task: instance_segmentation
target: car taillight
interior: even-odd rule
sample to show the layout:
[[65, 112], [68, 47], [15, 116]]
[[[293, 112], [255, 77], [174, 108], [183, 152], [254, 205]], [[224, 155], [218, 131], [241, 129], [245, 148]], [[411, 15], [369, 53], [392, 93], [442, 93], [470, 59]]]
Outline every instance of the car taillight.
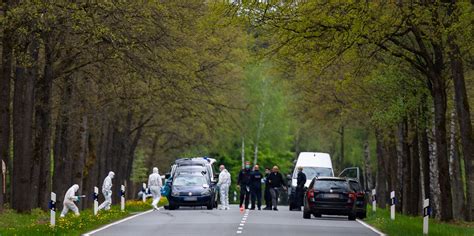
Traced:
[[356, 193], [352, 192], [351, 191], [348, 195], [349, 199], [348, 198], [348, 203], [351, 203], [355, 201], [356, 199]]
[[314, 201], [314, 190], [308, 190], [307, 197], [309, 201]]

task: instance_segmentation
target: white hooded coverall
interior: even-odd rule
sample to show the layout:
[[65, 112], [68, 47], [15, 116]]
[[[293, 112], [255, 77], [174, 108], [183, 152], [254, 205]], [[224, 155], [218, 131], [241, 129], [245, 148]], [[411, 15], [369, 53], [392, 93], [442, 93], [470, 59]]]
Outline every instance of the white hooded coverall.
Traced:
[[230, 174], [227, 170], [227, 169], [222, 170], [219, 175], [219, 180], [217, 184], [218, 187], [219, 185], [220, 192], [220, 196], [221, 204], [224, 209], [229, 209], [229, 203], [228, 194], [229, 188], [231, 184], [231, 178]]
[[157, 204], [158, 204], [161, 197], [161, 193], [162, 181], [161, 177], [159, 174], [158, 168], [154, 167], [153, 169], [153, 173], [149, 176], [148, 182], [148, 186], [153, 197], [153, 201], [152, 204], [153, 208], [158, 209]]
[[68, 189], [64, 197], [63, 206], [63, 208], [60, 217], [65, 217], [65, 216], [68, 212], [70, 210], [74, 212], [76, 216], [79, 216], [79, 210], [77, 206], [75, 205], [74, 201], [78, 201], [79, 197], [74, 194], [79, 190], [79, 186], [76, 184], [73, 185], [73, 186]]
[[102, 188], [102, 192], [104, 196], [105, 200], [99, 207], [98, 210], [103, 210], [101, 209], [109, 210], [112, 203], [112, 180], [114, 177], [114, 172], [110, 171], [108, 175], [104, 180]]

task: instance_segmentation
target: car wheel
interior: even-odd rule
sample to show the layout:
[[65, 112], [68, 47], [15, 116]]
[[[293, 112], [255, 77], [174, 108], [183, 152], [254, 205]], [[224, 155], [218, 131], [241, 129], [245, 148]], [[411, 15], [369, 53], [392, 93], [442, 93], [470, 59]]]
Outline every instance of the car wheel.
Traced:
[[311, 217], [311, 213], [306, 211], [303, 211], [303, 218], [306, 219], [310, 219]]
[[364, 213], [363, 211], [360, 215], [362, 216], [359, 218], [364, 219], [367, 217], [367, 214], [365, 210]]
[[178, 208], [178, 206], [172, 203], [169, 203], [168, 209], [170, 210], [174, 210]]
[[211, 203], [207, 205], [207, 210], [212, 210], [213, 208], [213, 203]]
[[323, 216], [319, 213], [314, 213], [313, 215], [318, 218], [322, 217]]
[[348, 220], [352, 221], [356, 220], [356, 214], [354, 213], [350, 213], [348, 216]]

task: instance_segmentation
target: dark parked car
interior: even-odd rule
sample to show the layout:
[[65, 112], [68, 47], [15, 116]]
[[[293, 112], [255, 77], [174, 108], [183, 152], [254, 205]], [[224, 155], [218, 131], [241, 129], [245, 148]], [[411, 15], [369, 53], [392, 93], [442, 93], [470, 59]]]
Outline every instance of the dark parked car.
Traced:
[[349, 220], [356, 220], [356, 193], [351, 188], [347, 179], [335, 177], [321, 177], [319, 178], [315, 177], [311, 182], [304, 196], [304, 203], [303, 218], [307, 219], [311, 218], [311, 214], [317, 217], [321, 217], [322, 214], [331, 215], [347, 215]]
[[182, 172], [174, 176], [170, 184], [171, 186], [171, 191], [168, 197], [169, 204], [168, 209], [173, 210], [178, 208], [181, 206], [206, 206], [208, 210], [212, 210], [215, 205], [216, 200], [215, 199], [215, 189], [210, 186], [211, 184], [208, 178], [203, 174], [199, 172], [192, 173], [190, 172]]
[[368, 199], [367, 200], [367, 195], [360, 185], [359, 181], [358, 181], [354, 179], [349, 179], [349, 184], [351, 188], [356, 194], [356, 214], [357, 218], [364, 219], [367, 215], [366, 211]]

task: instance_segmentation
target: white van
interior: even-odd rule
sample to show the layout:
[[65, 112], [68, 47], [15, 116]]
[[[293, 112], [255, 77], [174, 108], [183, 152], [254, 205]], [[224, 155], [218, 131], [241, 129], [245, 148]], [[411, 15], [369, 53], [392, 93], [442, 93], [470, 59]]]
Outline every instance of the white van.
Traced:
[[332, 163], [330, 155], [328, 153], [312, 152], [301, 152], [298, 157], [295, 166], [291, 180], [291, 185], [289, 189], [289, 200], [290, 210], [292, 210], [295, 203], [295, 190], [297, 185], [297, 181], [298, 167], [303, 167], [303, 173], [305, 173], [307, 180], [305, 184], [306, 188], [310, 184], [313, 178], [318, 176], [325, 177], [333, 177], [334, 175]]

